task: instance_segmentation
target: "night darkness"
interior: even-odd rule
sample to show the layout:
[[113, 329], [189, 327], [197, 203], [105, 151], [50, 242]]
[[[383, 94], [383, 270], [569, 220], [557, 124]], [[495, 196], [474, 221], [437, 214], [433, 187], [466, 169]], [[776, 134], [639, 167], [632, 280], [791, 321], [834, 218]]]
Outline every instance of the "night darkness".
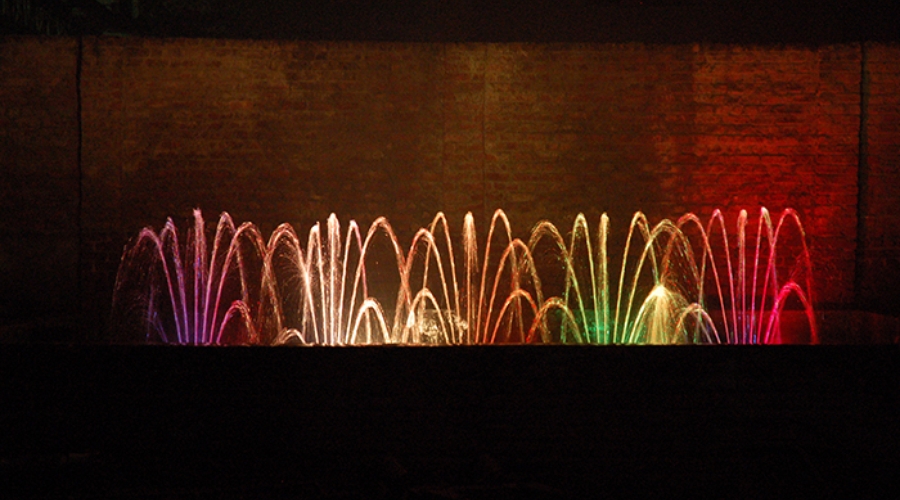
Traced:
[[[306, 1], [302, 0], [0, 0], [0, 181], [3, 185], [0, 267], [5, 281], [0, 298], [0, 490], [21, 498], [579, 498], [696, 495], [757, 498], [761, 496], [872, 497], [897, 489], [900, 460], [900, 357], [897, 350], [897, 244], [899, 106], [888, 89], [868, 122], [857, 117], [869, 77], [857, 55], [866, 46], [897, 85], [898, 3], [893, 1], [583, 0]], [[123, 68], [121, 54], [177, 62], [222, 41], [226, 60], [246, 42], [256, 51], [287, 47], [285, 60], [305, 60], [307, 50], [366, 50], [367, 42], [411, 43], [414, 63], [419, 43], [523, 43], [543, 47], [621, 44], [652, 59], [663, 82], [670, 63], [696, 43], [722, 54], [776, 54], [784, 47], [826, 51], [821, 67], [838, 75], [847, 59], [854, 120], [850, 126], [829, 122], [817, 136], [854, 171], [867, 160], [877, 167], [866, 199], [851, 202], [882, 210], [863, 236], [849, 223], [827, 238], [876, 242], [869, 267], [828, 305], [845, 314], [833, 343], [894, 345], [613, 347], [531, 346], [284, 348], [109, 345], [103, 326], [120, 249], [141, 225], [163, 223], [156, 209], [190, 210], [195, 195], [217, 207], [234, 200], [232, 193], [211, 188], [174, 190], [175, 180], [193, 186], [237, 172], [233, 186], [276, 192], [291, 187], [322, 205], [317, 189], [337, 193], [351, 210], [412, 210], [407, 227], [432, 208], [446, 179], [416, 170], [417, 197], [402, 198], [399, 190], [387, 189], [371, 200], [314, 163], [350, 161], [392, 139], [410, 151], [433, 148], [398, 125], [355, 121], [374, 112], [421, 131], [451, 126], [435, 118], [441, 93], [427, 80], [414, 100], [336, 100], [334, 105], [356, 106], [346, 121], [331, 121], [299, 140], [279, 132], [310, 111], [306, 102], [276, 92], [250, 104], [230, 95], [228, 114], [242, 118], [233, 150], [257, 161], [269, 178], [208, 153], [208, 137], [190, 135], [217, 104], [214, 84], [166, 100], [147, 83], [139, 100], [121, 99], [124, 76], [146, 69]], [[372, 172], [350, 171], [353, 183], [388, 183], [420, 157], [371, 158]], [[810, 211], [822, 219], [845, 210], [845, 193], [819, 193], [812, 184], [790, 195], [824, 205]], [[640, 144], [635, 158], [610, 152], [606, 169], [627, 161], [655, 162], [643, 121], [618, 130]], [[285, 220], [293, 213], [288, 201], [261, 197], [238, 207], [247, 215], [268, 211]], [[804, 130], [805, 104], [778, 107], [770, 126]], [[604, 122], [593, 133], [604, 134], [622, 120], [617, 102], [591, 108]], [[647, 90], [655, 101], [677, 108], [676, 79], [670, 88]], [[568, 165], [559, 177], [578, 183], [595, 182], [595, 175]], [[197, 149], [185, 164], [196, 168], [183, 178], [171, 176], [186, 154], [176, 147]], [[853, 281], [850, 270], [818, 269], [823, 280]], [[827, 142], [831, 130], [851, 130], [852, 146]], [[93, 226], [78, 217], [92, 209], [114, 221]], [[421, 84], [373, 73], [384, 78], [389, 92]], [[891, 154], [856, 149], [869, 136]], [[805, 163], [773, 164], [770, 180]], [[594, 146], [576, 137], [568, 161]], [[317, 206], [296, 217], [306, 223], [330, 208]], [[145, 182], [154, 186], [129, 200], [129, 188]], [[848, 173], [838, 164], [820, 175], [831, 179]], [[335, 137], [354, 137], [357, 147], [341, 148]], [[122, 161], [117, 175], [104, 176], [104, 167]], [[253, 104], [272, 112], [255, 122]], [[24, 68], [19, 75], [2, 69], [10, 61]], [[710, 116], [689, 108], [691, 120]], [[627, 66], [626, 56], [606, 57]], [[127, 157], [121, 143], [139, 153]], [[570, 192], [555, 186], [561, 200]]]
[[[69, 34], [117, 34], [157, 37], [198, 37], [259, 39], [448, 42], [614, 42], [677, 43], [700, 42], [715, 43], [810, 44], [897, 40], [898, 11], [896, 3], [886, 0], [855, 2], [802, 0], [798, 2], [714, 0], [549, 0], [502, 1], [449, 0], [427, 2], [412, 0], [367, 1], [353, 0], [271, 0], [263, 3], [249, 0], [103, 0], [35, 0], [17, 2], [5, 1], [4, 30], [10, 33], [38, 33], [55, 30]], [[17, 3], [19, 11], [27, 7], [30, 14], [14, 15]]]

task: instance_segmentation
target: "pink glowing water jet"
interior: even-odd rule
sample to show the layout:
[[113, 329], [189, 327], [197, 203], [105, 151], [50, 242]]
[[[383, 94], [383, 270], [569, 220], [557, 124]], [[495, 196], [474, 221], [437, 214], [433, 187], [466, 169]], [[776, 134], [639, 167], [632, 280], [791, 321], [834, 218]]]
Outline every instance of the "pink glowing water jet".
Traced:
[[[291, 225], [281, 224], [265, 242], [256, 227], [247, 222], [236, 228], [230, 216], [223, 212], [208, 249], [205, 221], [197, 209], [185, 245], [180, 245], [176, 227], [170, 219], [159, 233], [146, 227], [123, 256], [114, 293], [113, 328], [125, 333], [139, 331], [145, 341], [186, 344], [281, 344], [326, 345], [393, 344], [432, 345], [515, 343], [639, 344], [706, 343], [750, 344], [795, 341], [782, 333], [780, 317], [788, 302], [806, 312], [809, 342], [817, 343], [817, 332], [811, 300], [812, 272], [804, 231], [795, 211], [787, 209], [774, 221], [764, 207], [752, 225], [745, 210], [740, 212], [731, 237], [722, 213], [716, 210], [706, 224], [690, 212], [675, 221], [666, 219], [652, 226], [640, 211], [633, 216], [617, 274], [611, 270], [608, 243], [610, 221], [604, 213], [593, 238], [585, 216], [578, 214], [567, 240], [553, 224], [544, 221], [534, 225], [527, 242], [513, 236], [506, 214], [498, 209], [491, 220], [481, 254], [472, 214], [465, 216], [458, 250], [445, 216], [439, 212], [428, 227], [418, 230], [408, 247], [401, 244], [386, 218], [377, 218], [364, 234], [353, 220], [344, 231], [335, 215], [309, 229], [305, 246]], [[391, 255], [389, 262], [372, 262], [375, 250]], [[382, 277], [375, 287], [371, 276], [388, 272], [393, 277], [387, 285]]]

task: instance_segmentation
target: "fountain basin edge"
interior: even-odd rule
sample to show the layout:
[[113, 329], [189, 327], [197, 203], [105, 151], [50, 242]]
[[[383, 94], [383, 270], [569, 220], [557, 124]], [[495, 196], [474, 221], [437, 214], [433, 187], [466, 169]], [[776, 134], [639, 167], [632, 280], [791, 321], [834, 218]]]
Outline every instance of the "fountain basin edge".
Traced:
[[[700, 477], [717, 493], [728, 493], [750, 478], [787, 477], [783, 484], [867, 489], [892, 476], [900, 456], [897, 419], [900, 358], [897, 346], [515, 346], [298, 348], [6, 344], [0, 351], [3, 470], [15, 486], [23, 457], [89, 457], [81, 467], [91, 474], [106, 475], [112, 467], [115, 488], [174, 491], [185, 486], [257, 493], [272, 485], [353, 484], [365, 492], [367, 478], [386, 461], [401, 464], [409, 481], [425, 484], [473, 481], [485, 456], [504, 471], [504, 481], [534, 481], [562, 492], [661, 492], [668, 488], [691, 488]], [[66, 489], [72, 458], [40, 471], [47, 483]], [[871, 467], [861, 475], [850, 475], [860, 464]]]

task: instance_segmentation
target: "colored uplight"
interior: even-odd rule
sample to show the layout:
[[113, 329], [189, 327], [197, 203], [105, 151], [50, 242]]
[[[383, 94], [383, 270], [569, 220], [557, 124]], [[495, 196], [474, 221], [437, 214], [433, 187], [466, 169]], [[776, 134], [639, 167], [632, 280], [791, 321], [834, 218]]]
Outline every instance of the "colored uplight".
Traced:
[[552, 223], [538, 222], [526, 241], [514, 237], [504, 211], [495, 211], [480, 253], [472, 214], [466, 214], [457, 255], [446, 219], [441, 212], [404, 247], [385, 218], [377, 218], [364, 235], [352, 220], [343, 234], [336, 215], [310, 229], [305, 246], [291, 225], [280, 225], [265, 243], [257, 228], [248, 222], [236, 228], [230, 216], [223, 212], [208, 249], [205, 221], [197, 209], [185, 245], [180, 245], [176, 228], [170, 219], [159, 234], [147, 227], [123, 257], [114, 293], [113, 327], [124, 333], [139, 331], [145, 341], [184, 344], [271, 344], [338, 345], [377, 344], [443, 345], [513, 343], [649, 344], [698, 343], [756, 344], [798, 341], [781, 332], [781, 314], [788, 303], [803, 310], [808, 322], [808, 342], [818, 342], [811, 299], [811, 265], [801, 222], [794, 210], [785, 210], [775, 222], [763, 207], [753, 227], [745, 211], [740, 212], [733, 237], [729, 237], [723, 214], [717, 210], [705, 225], [693, 213], [652, 226], [640, 211], [633, 216], [618, 269], [611, 269], [608, 245], [610, 221], [604, 213], [593, 238], [584, 215], [577, 216], [567, 241]]

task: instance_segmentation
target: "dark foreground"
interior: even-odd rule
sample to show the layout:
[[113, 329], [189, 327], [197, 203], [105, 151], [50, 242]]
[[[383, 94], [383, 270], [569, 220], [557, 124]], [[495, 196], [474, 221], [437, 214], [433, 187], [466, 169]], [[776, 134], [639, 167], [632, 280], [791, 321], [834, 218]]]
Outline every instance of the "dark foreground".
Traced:
[[900, 359], [897, 346], [740, 347], [635, 347], [273, 348], [203, 348], [140, 346], [1, 345], [0, 360], [0, 490], [19, 496], [84, 498], [555, 498], [647, 495], [672, 497], [681, 492], [752, 498], [762, 494], [869, 497], [887, 487], [896, 488], [900, 452]]

